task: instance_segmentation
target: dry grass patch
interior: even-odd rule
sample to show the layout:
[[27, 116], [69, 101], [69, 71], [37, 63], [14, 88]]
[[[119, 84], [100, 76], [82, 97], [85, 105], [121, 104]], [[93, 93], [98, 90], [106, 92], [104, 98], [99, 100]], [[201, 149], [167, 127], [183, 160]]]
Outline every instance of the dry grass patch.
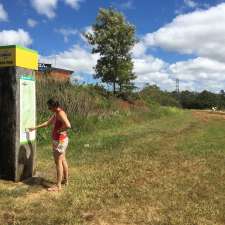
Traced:
[[[49, 193], [43, 189], [43, 181], [54, 181], [54, 166], [51, 154], [46, 152], [50, 146], [44, 146], [40, 149], [39, 156], [38, 170], [43, 180], [33, 185], [29, 184], [15, 184], [11, 182], [0, 182], [0, 201], [1, 205], [0, 224], [6, 224], [12, 221], [21, 225], [99, 225], [103, 224], [118, 225], [219, 225], [225, 224], [225, 159], [221, 157], [224, 153], [224, 146], [223, 139], [216, 137], [225, 135], [225, 130], [220, 120], [209, 119], [206, 124], [187, 113], [171, 116], [155, 120], [151, 120], [130, 124], [126, 127], [122, 126], [111, 130], [100, 130], [93, 135], [84, 136], [71, 142], [71, 147], [68, 152], [68, 157], [70, 165], [70, 185], [60, 193]], [[84, 143], [90, 143], [89, 149], [84, 147]]]

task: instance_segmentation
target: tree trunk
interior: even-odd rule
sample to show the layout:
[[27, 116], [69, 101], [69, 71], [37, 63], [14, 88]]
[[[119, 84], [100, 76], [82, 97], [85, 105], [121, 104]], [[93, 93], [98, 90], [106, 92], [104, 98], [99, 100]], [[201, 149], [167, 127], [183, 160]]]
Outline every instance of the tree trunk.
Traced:
[[113, 90], [114, 96], [116, 92], [115, 87], [115, 81], [113, 81]]

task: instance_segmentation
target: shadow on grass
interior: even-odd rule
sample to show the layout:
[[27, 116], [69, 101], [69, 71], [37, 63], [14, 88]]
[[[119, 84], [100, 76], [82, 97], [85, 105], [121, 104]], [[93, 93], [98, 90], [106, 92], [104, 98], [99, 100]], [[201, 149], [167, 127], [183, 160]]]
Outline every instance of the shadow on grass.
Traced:
[[34, 176], [36, 177], [32, 177], [22, 181], [24, 184], [34, 187], [34, 186], [39, 187], [37, 186], [41, 187], [40, 186], [46, 189], [50, 187], [54, 184], [55, 184], [55, 183], [49, 180], [42, 177]]

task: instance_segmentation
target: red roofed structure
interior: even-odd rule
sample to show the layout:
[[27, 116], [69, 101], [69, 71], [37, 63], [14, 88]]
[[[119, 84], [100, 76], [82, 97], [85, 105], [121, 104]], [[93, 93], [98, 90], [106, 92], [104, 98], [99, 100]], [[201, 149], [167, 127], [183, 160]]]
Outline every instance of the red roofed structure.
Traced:
[[36, 71], [36, 78], [39, 79], [50, 78], [54, 79], [58, 81], [69, 81], [71, 76], [72, 75], [74, 71], [69, 70], [61, 68], [52, 67], [52, 65], [51, 64], [39, 63], [38, 67], [38, 71]]

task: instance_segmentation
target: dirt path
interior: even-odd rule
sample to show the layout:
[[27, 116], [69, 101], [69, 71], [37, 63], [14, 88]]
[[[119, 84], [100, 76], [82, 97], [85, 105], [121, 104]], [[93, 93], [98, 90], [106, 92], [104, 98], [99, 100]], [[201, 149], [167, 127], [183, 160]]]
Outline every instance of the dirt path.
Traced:
[[209, 110], [193, 110], [192, 112], [193, 116], [201, 121], [206, 122], [210, 121], [208, 120], [211, 119], [216, 119], [221, 120], [225, 119], [225, 112], [219, 111], [214, 112]]

